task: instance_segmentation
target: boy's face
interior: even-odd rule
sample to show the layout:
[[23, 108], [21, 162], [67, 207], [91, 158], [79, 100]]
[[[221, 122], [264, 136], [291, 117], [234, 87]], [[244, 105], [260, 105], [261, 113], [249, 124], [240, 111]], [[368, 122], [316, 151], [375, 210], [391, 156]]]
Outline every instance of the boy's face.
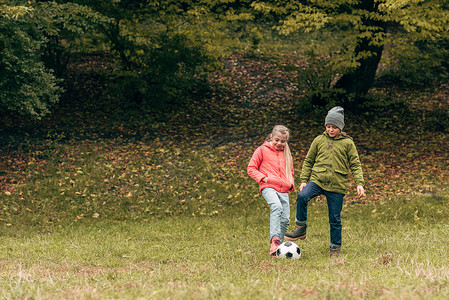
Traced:
[[271, 134], [271, 142], [273, 146], [274, 146], [276, 150], [282, 150], [284, 147], [287, 141], [287, 134], [284, 134], [276, 132], [277, 133]]
[[340, 133], [340, 129], [334, 125], [330, 124], [327, 124], [326, 127], [326, 131], [329, 135], [332, 139], [333, 138], [337, 137]]

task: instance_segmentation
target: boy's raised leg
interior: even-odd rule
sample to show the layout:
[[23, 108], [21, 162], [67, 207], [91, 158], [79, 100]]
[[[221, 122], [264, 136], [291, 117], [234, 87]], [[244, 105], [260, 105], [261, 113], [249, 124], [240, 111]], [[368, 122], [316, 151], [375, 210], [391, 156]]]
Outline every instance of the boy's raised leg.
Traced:
[[295, 222], [296, 224], [293, 230], [285, 234], [285, 239], [291, 241], [295, 241], [299, 239], [306, 239], [307, 217], [307, 205], [309, 201], [315, 197], [324, 193], [324, 190], [319, 187], [318, 185], [313, 182], [309, 182], [304, 188], [298, 195], [297, 198], [296, 217]]

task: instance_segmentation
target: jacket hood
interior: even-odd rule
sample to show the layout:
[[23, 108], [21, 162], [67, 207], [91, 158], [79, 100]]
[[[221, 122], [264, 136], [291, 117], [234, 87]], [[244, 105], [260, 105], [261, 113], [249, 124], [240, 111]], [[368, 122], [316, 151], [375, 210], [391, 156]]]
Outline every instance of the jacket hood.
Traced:
[[[344, 139], [345, 137], [345, 135], [344, 137], [340, 131], [340, 134], [332, 140]], [[325, 131], [324, 130], [323, 135], [330, 139], [332, 139], [329, 134]]]
[[263, 144], [263, 146], [264, 146], [271, 150], [272, 151], [283, 151], [283, 149], [281, 150], [277, 150], [269, 141], [265, 141]]

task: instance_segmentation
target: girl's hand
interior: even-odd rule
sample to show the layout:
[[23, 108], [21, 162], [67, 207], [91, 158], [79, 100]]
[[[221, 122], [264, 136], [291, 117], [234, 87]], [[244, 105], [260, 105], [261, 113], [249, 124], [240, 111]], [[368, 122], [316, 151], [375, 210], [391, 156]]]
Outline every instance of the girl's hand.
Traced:
[[300, 193], [301, 192], [307, 184], [308, 183], [301, 183], [300, 187], [299, 188]]
[[364, 186], [359, 185], [358, 187], [357, 185], [357, 191], [359, 198], [364, 197], [365, 195], [365, 191], [363, 187]]

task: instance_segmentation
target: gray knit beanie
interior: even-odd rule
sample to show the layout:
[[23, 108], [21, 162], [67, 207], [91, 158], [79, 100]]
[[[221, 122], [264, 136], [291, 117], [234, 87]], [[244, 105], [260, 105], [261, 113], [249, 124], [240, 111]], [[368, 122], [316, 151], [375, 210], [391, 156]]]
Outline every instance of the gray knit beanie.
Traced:
[[337, 106], [329, 110], [329, 111], [325, 119], [325, 125], [330, 124], [334, 125], [340, 129], [340, 131], [343, 130], [344, 126], [345, 126], [344, 119], [344, 110], [341, 106]]

